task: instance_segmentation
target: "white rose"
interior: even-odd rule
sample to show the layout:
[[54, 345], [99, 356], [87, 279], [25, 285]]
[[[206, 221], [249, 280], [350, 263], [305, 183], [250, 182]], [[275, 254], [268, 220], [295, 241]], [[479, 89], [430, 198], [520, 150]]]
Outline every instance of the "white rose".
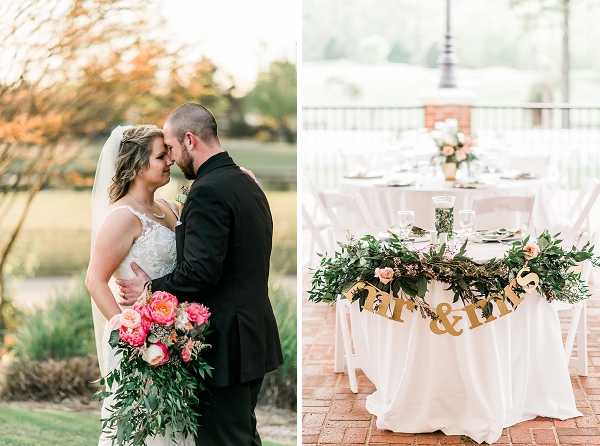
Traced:
[[158, 364], [164, 360], [165, 354], [164, 350], [159, 345], [155, 344], [150, 344], [144, 352], [142, 358], [147, 362], [153, 365]]
[[189, 322], [188, 315], [186, 311], [181, 311], [178, 315], [175, 321], [175, 325], [176, 329], [180, 330], [184, 330], [186, 328], [185, 325]]

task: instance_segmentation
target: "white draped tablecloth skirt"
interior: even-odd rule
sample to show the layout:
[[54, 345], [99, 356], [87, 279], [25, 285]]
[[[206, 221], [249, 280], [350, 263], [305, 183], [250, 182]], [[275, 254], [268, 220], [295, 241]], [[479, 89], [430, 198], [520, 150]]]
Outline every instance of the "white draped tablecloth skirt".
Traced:
[[[581, 416], [576, 406], [563, 347], [559, 318], [554, 307], [538, 294], [526, 295], [516, 311], [471, 330], [465, 311], [452, 312], [450, 317], [462, 316], [454, 328], [464, 330], [460, 336], [434, 334], [430, 329], [430, 320], [422, 318], [419, 311], [409, 312], [405, 307], [402, 314], [403, 324], [364, 310], [360, 312], [358, 300], [351, 305], [352, 334], [358, 365], [376, 386], [376, 392], [367, 397], [367, 410], [377, 417], [377, 427], [397, 432], [414, 433], [441, 431], [448, 435], [467, 435], [477, 442], [494, 443], [501, 435], [503, 428], [540, 416], [564, 419]], [[430, 282], [426, 299], [433, 307], [442, 302], [452, 303], [453, 293], [444, 289], [448, 286], [439, 282]], [[458, 301], [452, 308], [461, 308], [462, 304]]]

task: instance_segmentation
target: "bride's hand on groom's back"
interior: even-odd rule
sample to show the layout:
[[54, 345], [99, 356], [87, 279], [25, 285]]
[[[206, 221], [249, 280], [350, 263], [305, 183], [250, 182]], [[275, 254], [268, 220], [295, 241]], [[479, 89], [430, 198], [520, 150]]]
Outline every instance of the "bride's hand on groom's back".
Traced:
[[118, 303], [122, 306], [132, 306], [137, 300], [144, 290], [144, 286], [150, 279], [144, 271], [134, 262], [132, 262], [131, 267], [136, 276], [135, 278], [129, 280], [117, 279], [116, 282], [120, 289]]

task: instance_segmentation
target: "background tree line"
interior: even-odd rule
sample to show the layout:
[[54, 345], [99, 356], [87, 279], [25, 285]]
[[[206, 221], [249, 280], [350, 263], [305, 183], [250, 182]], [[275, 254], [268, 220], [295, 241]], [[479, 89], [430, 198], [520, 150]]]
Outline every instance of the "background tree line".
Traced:
[[245, 93], [239, 91], [232, 79], [228, 85], [222, 84], [219, 68], [207, 58], [190, 62], [185, 47], [173, 48], [161, 32], [161, 20], [153, 0], [24, 0], [0, 2], [0, 149], [0, 329], [0, 338], [6, 327], [6, 314], [10, 309], [6, 302], [4, 277], [9, 258], [32, 201], [38, 191], [55, 178], [64, 177], [64, 166], [77, 157], [83, 149], [104, 138], [119, 123], [153, 123], [160, 126], [169, 111], [186, 102], [199, 102], [214, 111], [225, 136], [258, 138], [262, 140], [296, 142], [296, 70], [294, 64], [286, 60], [275, 61], [259, 76], [253, 88]]

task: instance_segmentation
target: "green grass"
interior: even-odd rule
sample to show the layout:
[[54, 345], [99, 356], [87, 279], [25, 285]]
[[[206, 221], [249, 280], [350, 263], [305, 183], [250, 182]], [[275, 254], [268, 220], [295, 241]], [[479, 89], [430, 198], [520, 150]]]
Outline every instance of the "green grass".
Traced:
[[38, 409], [28, 409], [0, 406], [0, 446], [51, 446], [92, 445], [97, 444], [101, 428], [98, 414], [76, 413]]
[[[89, 446], [97, 444], [101, 429], [98, 414], [77, 413], [38, 409], [28, 409], [0, 406], [0, 446], [60, 446], [83, 445]], [[284, 446], [284, 445], [263, 440], [263, 446]]]
[[[35, 275], [73, 275], [86, 268], [89, 260], [91, 221], [90, 198], [91, 194], [89, 190], [78, 191], [68, 190], [43, 190], [35, 197], [15, 248], [15, 254], [23, 257], [32, 250], [39, 249], [39, 266]], [[274, 270], [283, 274], [294, 274], [296, 270], [296, 191], [266, 191], [274, 219], [274, 246], [272, 260]], [[173, 199], [178, 189], [174, 183], [161, 190], [160, 195]], [[0, 224], [0, 238], [4, 227]]]

